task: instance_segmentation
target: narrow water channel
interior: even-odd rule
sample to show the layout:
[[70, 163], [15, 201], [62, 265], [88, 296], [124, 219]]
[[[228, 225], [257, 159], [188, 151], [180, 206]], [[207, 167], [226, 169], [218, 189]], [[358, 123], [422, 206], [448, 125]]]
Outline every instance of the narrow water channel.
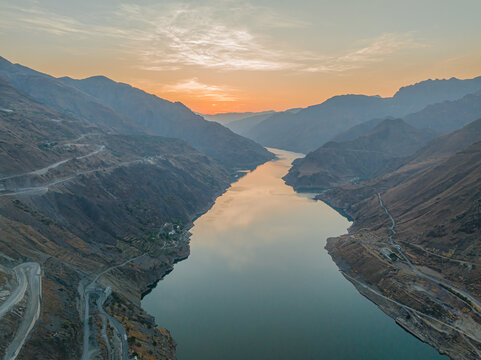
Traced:
[[191, 254], [188, 259], [176, 264], [175, 268], [143, 301], [143, 307], [156, 318], [158, 324], [170, 330], [178, 344], [177, 351], [179, 360], [252, 360], [307, 359], [348, 360], [444, 359], [435, 350], [404, 331], [374, 305], [359, 294], [351, 284], [342, 276], [324, 248], [327, 238], [345, 233], [350, 224], [345, 218], [323, 203], [314, 201], [306, 194], [297, 194], [281, 179], [287, 172], [297, 154], [275, 150], [280, 159], [266, 163], [242, 178], [220, 197], [208, 212], [196, 220], [191, 232]]

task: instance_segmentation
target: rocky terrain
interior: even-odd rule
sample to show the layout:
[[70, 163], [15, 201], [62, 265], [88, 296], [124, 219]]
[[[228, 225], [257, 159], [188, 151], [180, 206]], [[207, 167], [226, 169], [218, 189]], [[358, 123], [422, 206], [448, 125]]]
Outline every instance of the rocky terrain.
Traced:
[[39, 102], [62, 113], [67, 114], [74, 118], [81, 119], [101, 128], [105, 131], [126, 135], [139, 134], [156, 135], [183, 139], [196, 149], [208, 155], [230, 170], [245, 169], [253, 169], [259, 164], [272, 159], [273, 155], [264, 148], [253, 141], [238, 135], [217, 123], [208, 121], [195, 114], [183, 104], [168, 101], [123, 83], [119, 83], [102, 76], [97, 76], [81, 80], [66, 78], [56, 78], [8, 61], [0, 56], [0, 76]]
[[373, 196], [379, 192], [385, 191], [389, 189], [421, 174], [425, 171], [441, 163], [468, 146], [473, 144], [481, 139], [481, 118], [454, 132], [437, 137], [413, 154], [405, 158], [398, 164], [399, 168], [394, 171], [372, 179], [358, 183], [348, 183], [320, 194], [318, 198], [329, 203], [332, 206], [349, 212], [352, 205], [362, 200]]
[[0, 355], [20, 359], [127, 359], [136, 356], [140, 359], [175, 359], [175, 343], [167, 330], [157, 327], [153, 318], [140, 308], [141, 296], [173, 268], [173, 264], [189, 255], [189, 228], [193, 219], [211, 206], [213, 202], [230, 184], [234, 172], [208, 156], [199, 152], [182, 140], [141, 133], [127, 135], [95, 125], [91, 121], [60, 112], [38, 102], [0, 78], [0, 319]]
[[422, 340], [430, 344], [453, 359], [479, 359], [481, 355], [481, 250], [479, 242], [481, 231], [481, 172], [481, 119], [453, 133], [442, 136], [433, 140], [406, 160], [400, 168], [379, 178], [357, 184], [350, 184], [322, 193], [318, 197], [350, 216], [354, 221], [348, 234], [328, 241], [327, 249], [345, 276], [365, 296], [375, 303], [401, 326]]
[[357, 182], [379, 176], [397, 169], [403, 158], [412, 154], [434, 137], [434, 133], [430, 130], [414, 128], [400, 119], [386, 119], [366, 133], [351, 140], [341, 142], [331, 141], [301, 159], [296, 160], [284, 179], [286, 183], [292, 186], [297, 190], [308, 189], [329, 189], [350, 182]]

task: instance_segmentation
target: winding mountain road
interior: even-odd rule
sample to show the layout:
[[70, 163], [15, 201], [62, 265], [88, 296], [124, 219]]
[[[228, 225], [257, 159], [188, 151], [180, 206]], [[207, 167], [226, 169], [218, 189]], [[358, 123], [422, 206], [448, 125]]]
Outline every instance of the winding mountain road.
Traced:
[[377, 194], [379, 201], [381, 207], [390, 219], [392, 223], [390, 228], [391, 232], [389, 239], [390, 244], [396, 249], [399, 254], [406, 262], [414, 273], [423, 278], [439, 286], [440, 285], [447, 288], [455, 294], [461, 295], [465, 298], [469, 300], [469, 303], [458, 296], [458, 298], [471, 308], [475, 312], [481, 317], [481, 302], [479, 301], [466, 291], [459, 289], [448, 283], [444, 281], [430, 276], [418, 270], [416, 266], [410, 261], [402, 250], [400, 245], [395, 243], [393, 240], [393, 237], [396, 233], [395, 229], [396, 223], [393, 217], [388, 210], [384, 204], [381, 197], [380, 193]]
[[[71, 180], [79, 176], [89, 174], [100, 171], [106, 171], [113, 170], [120, 167], [125, 166], [152, 161], [149, 157], [140, 159], [122, 162], [110, 167], [92, 169], [90, 170], [80, 171], [74, 174], [67, 177], [55, 180], [48, 183], [36, 186], [31, 187], [19, 188], [9, 192], [0, 193], [0, 197], [10, 196], [27, 195], [33, 196], [38, 195], [42, 195], [46, 193], [49, 189], [49, 188]], [[162, 158], [159, 155], [158, 158]]]
[[23, 264], [18, 266], [13, 269], [13, 273], [16, 278], [17, 286], [12, 292], [8, 298], [0, 305], [0, 319], [7, 313], [11, 311], [13, 307], [19, 303], [23, 298], [27, 289], [28, 282], [25, 270], [26, 266]]
[[[107, 288], [106, 291], [96, 291], [99, 296], [97, 300], [97, 306], [99, 311], [102, 315], [106, 317], [116, 330], [120, 337], [121, 342], [121, 346], [122, 360], [129, 360], [128, 353], [128, 345], [126, 332], [120, 322], [105, 311], [103, 304], [110, 294], [109, 292], [110, 288]], [[108, 341], [106, 334], [104, 334], [107, 342], [106, 346], [109, 346]]]
[[27, 282], [29, 296], [24, 314], [13, 340], [6, 349], [4, 359], [7, 360], [13, 360], [17, 357], [40, 316], [42, 299], [42, 274], [40, 264], [33, 262], [26, 262], [14, 268], [17, 279], [18, 285], [11, 295], [0, 307], [0, 313], [3, 315], [8, 312], [23, 299], [27, 290]]
[[50, 170], [54, 169], [70, 161], [75, 159], [79, 160], [87, 158], [96, 155], [105, 150], [105, 145], [97, 145], [97, 149], [85, 155], [78, 157], [64, 159], [40, 169], [35, 170], [28, 172], [11, 176], [0, 178], [0, 181], [17, 178], [22, 176], [26, 176], [31, 175], [39, 176], [47, 174]]
[[[90, 314], [90, 295], [94, 294], [98, 295], [96, 303], [99, 311], [110, 323], [114, 328], [118, 334], [121, 342], [121, 356], [122, 360], [129, 360], [128, 353], [128, 348], [127, 335], [123, 327], [120, 322], [105, 311], [103, 304], [110, 295], [110, 288], [104, 289], [95, 284], [101, 276], [112, 270], [126, 265], [146, 255], [147, 253], [142, 254], [127, 260], [117, 265], [112, 266], [101, 272], [96, 275], [91, 283], [86, 286], [83, 291], [84, 308], [83, 319], [83, 350], [81, 360], [89, 360], [95, 351], [90, 351], [90, 326], [89, 322]], [[110, 350], [110, 344], [103, 328], [102, 338], [103, 337], [107, 347]]]

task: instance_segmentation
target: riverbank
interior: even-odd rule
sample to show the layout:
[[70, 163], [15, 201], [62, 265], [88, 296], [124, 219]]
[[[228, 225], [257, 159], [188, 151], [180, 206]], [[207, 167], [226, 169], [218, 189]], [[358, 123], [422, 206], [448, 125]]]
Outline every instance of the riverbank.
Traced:
[[[238, 171], [236, 176], [232, 176], [230, 185], [214, 195], [209, 203], [191, 217], [190, 222], [184, 226], [181, 233], [176, 235], [172, 246], [147, 253], [135, 263], [134, 273], [127, 274], [128, 282], [119, 281], [115, 276], [105, 276], [105, 285], [114, 286], [120, 296], [114, 296], [113, 301], [108, 304], [107, 309], [116, 319], [120, 321], [124, 329], [128, 329], [129, 345], [130, 352], [139, 356], [140, 358], [150, 360], [164, 359], [168, 360], [176, 358], [176, 350], [177, 344], [167, 328], [157, 326], [162, 324], [153, 316], [143, 309], [141, 303], [142, 299], [150, 294], [152, 290], [156, 288], [157, 284], [173, 271], [176, 264], [189, 258], [190, 252], [190, 245], [191, 231], [195, 221], [211, 209], [217, 199], [221, 196], [236, 182], [251, 171]], [[125, 305], [132, 312], [126, 318], [123, 310]], [[129, 304], [125, 304], [123, 298], [128, 299]], [[125, 269], [127, 273], [130, 269]], [[133, 285], [137, 289], [132, 289]]]
[[305, 194], [297, 194], [281, 180], [298, 154], [276, 151], [279, 159], [262, 165], [242, 178], [218, 198], [210, 210], [195, 221], [190, 242], [191, 252], [189, 258], [175, 265], [175, 270], [163, 279], [142, 301], [143, 308], [155, 317], [161, 325], [168, 328], [177, 342], [177, 356], [184, 360], [243, 359], [286, 360], [297, 358], [324, 358], [340, 360], [384, 358], [402, 360], [419, 355], [431, 359], [439, 358], [433, 349], [408, 335], [355, 290], [339, 273], [337, 267], [324, 249], [326, 238], [345, 233], [350, 224], [347, 220], [325, 204], [314, 201]]
[[[423, 258], [412, 253], [408, 255], [417, 266], [411, 266], [403, 260], [396, 245], [390, 239], [390, 220], [380, 205], [377, 216], [385, 221], [380, 221], [374, 226], [358, 213], [352, 215], [356, 220], [347, 235], [329, 239], [326, 245], [327, 250], [345, 278], [351, 282], [361, 294], [378, 306], [383, 312], [395, 320], [398, 325], [422, 341], [436, 348], [440, 353], [448, 355], [451, 359], [472, 360], [481, 358], [481, 317], [471, 305], [439, 283], [445, 281], [442, 274], [422, 263]], [[429, 277], [421, 277], [418, 268], [429, 274]], [[396, 234], [393, 230], [394, 236], [403, 240], [403, 234]], [[375, 198], [370, 205], [375, 206]], [[439, 282], [429, 280], [437, 278]]]
[[[177, 344], [168, 329], [160, 326], [154, 317], [142, 308], [141, 301], [146, 296], [156, 287], [158, 283], [174, 270], [174, 265], [188, 258], [190, 254], [190, 230], [193, 226], [194, 221], [208, 211], [214, 204], [217, 198], [223, 194], [233, 184], [231, 184], [222, 191], [214, 195], [209, 203], [204, 206], [200, 211], [191, 216], [190, 222], [184, 226], [182, 230], [173, 235], [169, 235], [169, 245], [160, 247], [155, 246], [147, 251], [127, 268], [119, 268], [116, 273], [110, 272], [103, 275], [101, 283], [105, 286], [111, 286], [115, 291], [107, 301], [105, 307], [106, 311], [117, 320], [126, 331], [128, 341], [129, 353], [142, 359], [149, 360], [172, 360], [177, 358], [176, 351]], [[118, 271], [122, 273], [120, 277]]]

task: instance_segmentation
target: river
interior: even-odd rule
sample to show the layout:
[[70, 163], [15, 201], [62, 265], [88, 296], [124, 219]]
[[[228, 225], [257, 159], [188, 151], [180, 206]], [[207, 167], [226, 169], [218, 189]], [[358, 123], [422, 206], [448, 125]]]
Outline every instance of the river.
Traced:
[[191, 254], [189, 258], [175, 265], [174, 271], [157, 284], [156, 288], [143, 299], [143, 307], [156, 318], [158, 324], [170, 330], [178, 344], [177, 352], [179, 360], [252, 360], [309, 359], [348, 360], [447, 359], [399, 327], [372, 303], [359, 294], [351, 284], [342, 276], [324, 248], [327, 238], [345, 233], [350, 224], [347, 220], [325, 204], [311, 200], [310, 194], [297, 194], [281, 180], [298, 154], [276, 150], [279, 159], [265, 164], [244, 176], [219, 198], [211, 209], [195, 221], [191, 239]]

